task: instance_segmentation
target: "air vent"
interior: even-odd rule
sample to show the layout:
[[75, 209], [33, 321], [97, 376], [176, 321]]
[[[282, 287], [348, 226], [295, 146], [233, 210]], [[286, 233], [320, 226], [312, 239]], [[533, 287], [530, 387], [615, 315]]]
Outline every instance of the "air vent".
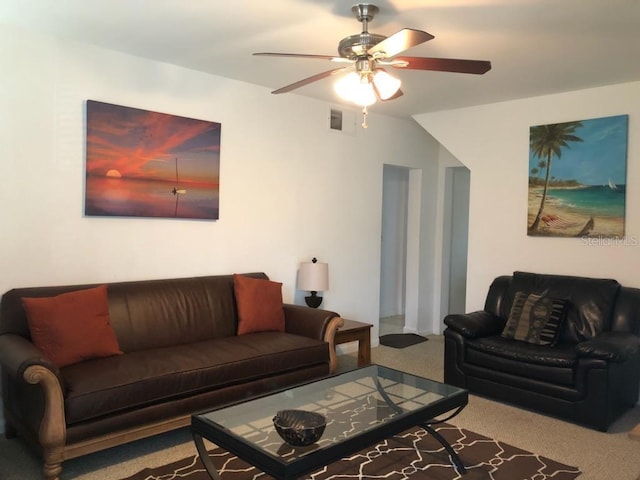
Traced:
[[335, 107], [331, 107], [329, 117], [329, 126], [330, 130], [353, 134], [355, 133], [355, 112], [348, 110], [344, 110]]

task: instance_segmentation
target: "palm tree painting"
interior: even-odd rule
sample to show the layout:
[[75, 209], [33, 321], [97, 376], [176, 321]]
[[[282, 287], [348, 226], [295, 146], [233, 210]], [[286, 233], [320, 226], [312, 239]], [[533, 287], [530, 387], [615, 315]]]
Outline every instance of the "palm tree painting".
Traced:
[[217, 220], [219, 216], [219, 182], [221, 123], [183, 117], [88, 100], [87, 111], [85, 216], [155, 217]]
[[577, 237], [604, 237], [619, 238], [624, 236], [628, 115], [610, 117], [535, 126], [530, 128], [529, 160], [528, 236]]

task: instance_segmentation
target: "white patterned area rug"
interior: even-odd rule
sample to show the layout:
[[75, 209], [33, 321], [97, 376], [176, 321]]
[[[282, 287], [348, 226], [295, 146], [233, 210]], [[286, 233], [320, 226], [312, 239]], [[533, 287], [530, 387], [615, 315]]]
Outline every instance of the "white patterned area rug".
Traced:
[[[444, 423], [435, 429], [449, 441], [467, 468], [467, 474], [461, 475], [454, 469], [444, 448], [422, 428], [413, 428], [303, 477], [310, 480], [420, 480], [424, 479], [445, 480], [463, 479], [468, 480], [528, 480], [571, 480], [577, 478], [581, 473], [578, 469], [470, 431]], [[210, 480], [197, 455], [161, 467], [143, 470], [125, 480], [167, 480], [171, 479]], [[269, 476], [219, 448], [215, 448], [208, 453], [223, 480], [272, 480]]]

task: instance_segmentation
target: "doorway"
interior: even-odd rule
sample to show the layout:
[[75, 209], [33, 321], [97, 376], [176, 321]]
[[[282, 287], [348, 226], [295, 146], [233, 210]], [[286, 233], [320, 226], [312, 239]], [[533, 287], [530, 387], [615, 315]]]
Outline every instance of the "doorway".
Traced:
[[410, 169], [391, 165], [383, 165], [382, 217], [381, 238], [380, 314], [379, 335], [394, 333], [403, 333], [405, 323], [406, 301], [407, 245], [408, 213], [409, 209]]

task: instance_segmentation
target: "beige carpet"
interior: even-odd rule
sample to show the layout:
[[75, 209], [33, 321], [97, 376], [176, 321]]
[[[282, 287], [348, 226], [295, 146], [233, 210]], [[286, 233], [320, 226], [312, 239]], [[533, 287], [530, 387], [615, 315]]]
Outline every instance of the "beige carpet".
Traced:
[[[608, 433], [598, 432], [521, 409], [471, 395], [468, 406], [450, 423], [579, 468], [583, 473], [578, 480], [640, 480], [640, 442], [628, 439], [627, 433], [640, 421], [640, 410], [638, 406], [613, 425]], [[159, 466], [185, 457], [196, 451], [187, 428], [140, 441], [69, 461], [64, 463], [62, 479], [93, 480], [115, 480], [132, 475], [144, 468]], [[401, 350], [382, 346], [372, 349], [373, 362], [437, 380], [442, 381], [443, 336], [430, 336], [428, 341]], [[29, 452], [20, 441], [1, 439], [0, 444], [0, 480], [19, 480], [40, 478], [40, 460]], [[355, 367], [355, 355], [341, 356], [341, 370]]]

